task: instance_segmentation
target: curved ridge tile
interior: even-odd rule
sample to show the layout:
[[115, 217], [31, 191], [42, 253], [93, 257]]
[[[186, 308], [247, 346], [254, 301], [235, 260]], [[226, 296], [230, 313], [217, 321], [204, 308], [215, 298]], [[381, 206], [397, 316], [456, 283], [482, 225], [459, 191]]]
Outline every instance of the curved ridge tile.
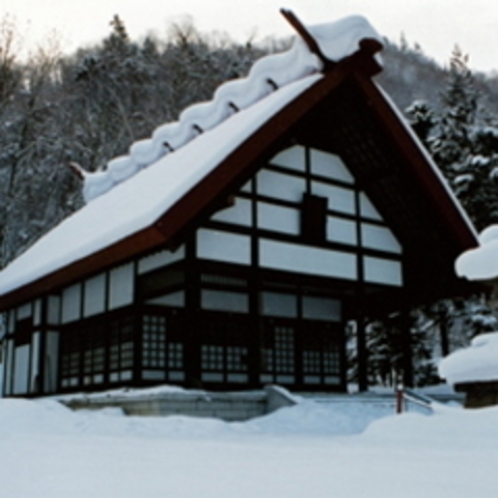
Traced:
[[[323, 63], [308, 47], [302, 39], [296, 38], [291, 48], [286, 52], [268, 55], [255, 62], [251, 68], [247, 77], [223, 83], [215, 92], [211, 101], [198, 103], [190, 106], [182, 112], [177, 122], [164, 124], [154, 131], [151, 138], [135, 142], [129, 149], [129, 156], [116, 158], [109, 162], [106, 170], [97, 174], [86, 174], [84, 190], [86, 203], [106, 192], [115, 185], [136, 174], [139, 170], [152, 164], [168, 153], [184, 146], [203, 132], [214, 128], [237, 111], [247, 109], [279, 88], [322, 70]], [[308, 29], [319, 45], [325, 56], [331, 60], [339, 60], [359, 50], [361, 40], [367, 38], [381, 39], [365, 18], [358, 16], [353, 16], [337, 22], [313, 26]]]

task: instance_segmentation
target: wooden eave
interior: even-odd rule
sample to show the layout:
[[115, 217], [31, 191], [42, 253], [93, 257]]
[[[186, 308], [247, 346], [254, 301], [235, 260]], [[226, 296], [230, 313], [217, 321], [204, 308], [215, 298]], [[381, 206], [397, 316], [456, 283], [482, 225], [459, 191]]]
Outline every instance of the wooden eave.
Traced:
[[406, 159], [406, 163], [413, 171], [434, 207], [437, 215], [445, 217], [459, 249], [464, 250], [476, 244], [476, 239], [419, 148], [370, 79], [380, 68], [373, 55], [381, 46], [375, 40], [365, 40], [360, 51], [329, 67], [322, 78], [268, 120], [265, 124], [242, 143], [210, 173], [157, 219], [155, 223], [95, 253], [10, 292], [0, 296], [0, 310], [4, 310], [40, 296], [53, 292], [78, 280], [131, 260], [138, 255], [163, 247], [173, 248], [183, 242], [184, 237], [206, 213], [220, 203], [220, 199], [249, 175], [251, 168], [288, 135], [288, 131], [346, 80], [353, 79], [361, 90], [368, 104], [374, 110], [390, 139], [399, 143], [399, 148]]

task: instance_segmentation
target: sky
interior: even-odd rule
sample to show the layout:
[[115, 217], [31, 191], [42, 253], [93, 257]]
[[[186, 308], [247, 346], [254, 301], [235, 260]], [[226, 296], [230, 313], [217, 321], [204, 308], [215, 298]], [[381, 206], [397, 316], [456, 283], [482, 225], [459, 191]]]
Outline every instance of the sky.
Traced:
[[151, 31], [163, 36], [170, 23], [190, 15], [200, 30], [226, 32], [238, 41], [245, 41], [254, 35], [257, 40], [269, 35], [288, 35], [294, 33], [278, 11], [282, 7], [291, 8], [306, 25], [332, 21], [351, 14], [361, 14], [368, 18], [378, 32], [394, 41], [399, 41], [402, 32], [410, 44], [417, 42], [428, 55], [445, 64], [456, 43], [470, 56], [470, 65], [474, 70], [487, 71], [498, 70], [498, 51], [495, 47], [498, 36], [498, 3], [494, 0], [354, 0], [253, 0], [249, 1], [231, 0], [65, 0], [0, 0], [0, 19], [7, 15], [16, 22], [23, 37], [23, 48], [32, 49], [55, 30], [66, 52], [102, 39], [109, 33], [109, 22], [116, 13], [123, 19], [132, 39], [138, 39]]

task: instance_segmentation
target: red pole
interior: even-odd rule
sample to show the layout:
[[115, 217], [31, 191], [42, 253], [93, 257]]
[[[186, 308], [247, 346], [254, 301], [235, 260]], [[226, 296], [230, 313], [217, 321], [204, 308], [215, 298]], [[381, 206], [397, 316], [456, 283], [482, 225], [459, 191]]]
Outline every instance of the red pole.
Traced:
[[403, 413], [404, 406], [403, 399], [403, 386], [404, 385], [400, 384], [397, 386], [396, 393], [396, 413], [399, 414]]

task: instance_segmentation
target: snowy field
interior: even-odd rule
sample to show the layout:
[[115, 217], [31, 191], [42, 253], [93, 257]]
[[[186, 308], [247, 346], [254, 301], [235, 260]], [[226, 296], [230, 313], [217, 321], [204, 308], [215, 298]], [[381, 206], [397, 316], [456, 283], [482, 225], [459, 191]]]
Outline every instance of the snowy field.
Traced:
[[368, 404], [338, 403], [324, 405], [309, 401], [245, 423], [226, 423], [218, 420], [181, 417], [151, 418], [126, 417], [116, 410], [96, 412], [72, 412], [54, 401], [0, 400], [0, 498], [129, 498], [133, 497], [160, 498], [204, 497], [213, 498], [275, 497], [394, 498], [422, 497], [427, 498], [498, 497], [498, 408], [465, 411], [459, 408], [440, 407], [430, 416], [417, 413], [379, 417], [378, 409]]

